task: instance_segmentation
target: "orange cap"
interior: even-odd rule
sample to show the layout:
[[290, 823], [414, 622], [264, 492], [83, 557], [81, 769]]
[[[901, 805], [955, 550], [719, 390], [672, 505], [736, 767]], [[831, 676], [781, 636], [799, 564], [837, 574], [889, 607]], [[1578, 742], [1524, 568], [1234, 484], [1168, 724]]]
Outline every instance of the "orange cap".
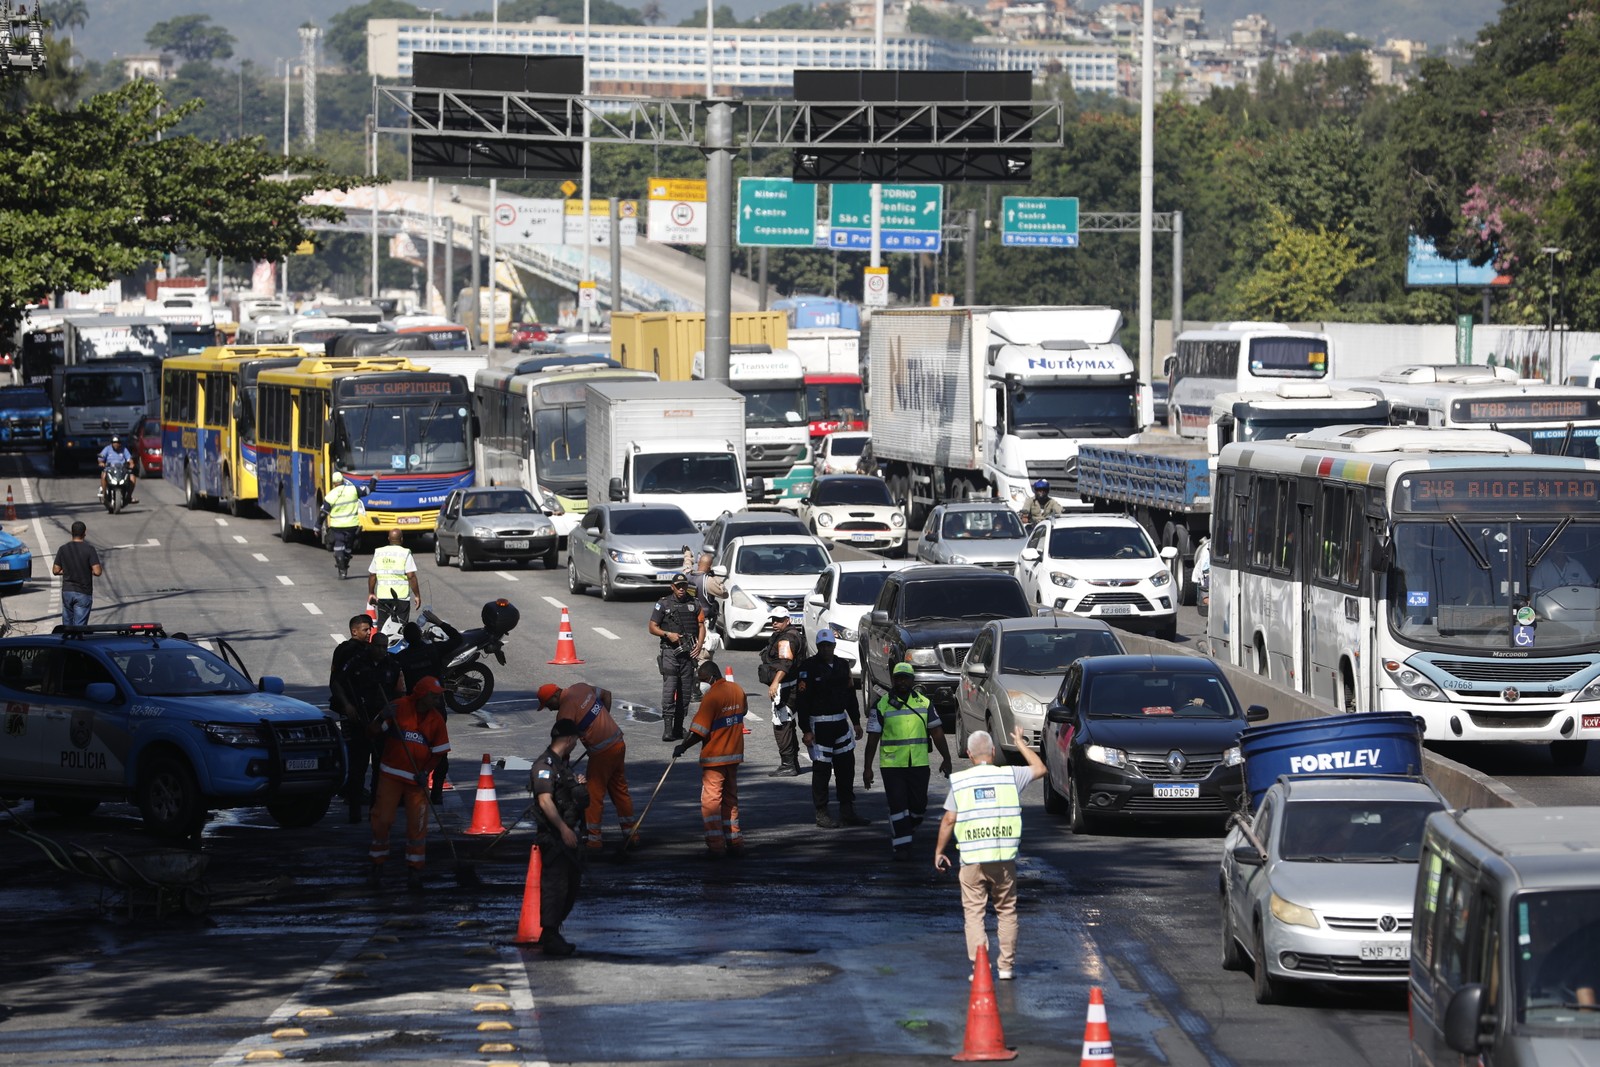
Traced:
[[561, 687], [553, 683], [546, 683], [539, 688], [537, 692], [537, 697], [541, 706], [545, 704], [553, 698], [559, 695], [562, 691]]
[[440, 695], [444, 693], [444, 688], [437, 678], [431, 675], [423, 677], [416, 682], [411, 691], [412, 696]]

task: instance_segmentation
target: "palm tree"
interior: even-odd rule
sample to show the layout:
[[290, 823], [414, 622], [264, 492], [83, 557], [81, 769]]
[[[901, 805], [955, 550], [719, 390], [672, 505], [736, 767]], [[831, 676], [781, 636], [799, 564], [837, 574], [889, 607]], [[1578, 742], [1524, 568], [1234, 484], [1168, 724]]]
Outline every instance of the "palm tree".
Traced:
[[44, 16], [54, 29], [64, 29], [71, 33], [86, 26], [89, 16], [89, 12], [86, 0], [52, 0], [44, 5]]

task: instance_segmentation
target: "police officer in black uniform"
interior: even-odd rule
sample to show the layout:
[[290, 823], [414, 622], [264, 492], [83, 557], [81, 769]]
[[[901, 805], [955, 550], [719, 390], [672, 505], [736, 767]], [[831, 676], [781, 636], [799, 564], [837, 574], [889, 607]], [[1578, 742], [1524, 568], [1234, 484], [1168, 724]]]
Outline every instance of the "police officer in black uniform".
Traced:
[[351, 637], [336, 648], [330, 670], [330, 695], [332, 708], [340, 717], [348, 755], [347, 779], [343, 790], [351, 824], [359, 821], [364, 789], [367, 796], [376, 796], [378, 775], [377, 754], [380, 746], [375, 746], [370, 733], [371, 725], [393, 699], [400, 695], [401, 669], [396, 658], [387, 652], [387, 644], [381, 636], [374, 639], [370, 617], [362, 614], [352, 617], [349, 624]]
[[[807, 745], [812, 761], [812, 789], [817, 826], [824, 828], [867, 825], [869, 820], [859, 817], [855, 812], [853, 790], [856, 741], [863, 736], [859, 703], [848, 662], [835, 656], [836, 640], [832, 629], [821, 629], [816, 638], [817, 654], [800, 663], [794, 703], [802, 741]], [[839, 799], [840, 820], [834, 821], [828, 810], [828, 781], [832, 774]]]
[[769, 773], [768, 777], [797, 776], [801, 773], [798, 764], [798, 733], [794, 720], [793, 699], [798, 680], [798, 668], [803, 657], [805, 645], [803, 628], [793, 624], [787, 611], [778, 608], [772, 612], [769, 620], [772, 630], [768, 643], [762, 650], [758, 674], [759, 681], [768, 687], [768, 694], [772, 702], [772, 716], [775, 738], [780, 758], [780, 767]]
[[696, 601], [695, 594], [687, 577], [681, 574], [672, 578], [670, 595], [657, 601], [649, 621], [649, 632], [660, 639], [658, 667], [663, 678], [661, 715], [663, 725], [662, 742], [683, 740], [683, 725], [692, 693], [697, 697], [699, 690], [696, 675], [696, 658], [705, 638], [705, 618]]
[[552, 724], [550, 745], [534, 762], [530, 772], [530, 790], [536, 799], [537, 841], [541, 862], [540, 915], [542, 953], [557, 957], [572, 956], [576, 947], [562, 936], [559, 929], [575, 905], [582, 875], [577, 828], [581, 825], [588, 799], [585, 775], [573, 773], [569, 760], [580, 734], [577, 722], [559, 719]]

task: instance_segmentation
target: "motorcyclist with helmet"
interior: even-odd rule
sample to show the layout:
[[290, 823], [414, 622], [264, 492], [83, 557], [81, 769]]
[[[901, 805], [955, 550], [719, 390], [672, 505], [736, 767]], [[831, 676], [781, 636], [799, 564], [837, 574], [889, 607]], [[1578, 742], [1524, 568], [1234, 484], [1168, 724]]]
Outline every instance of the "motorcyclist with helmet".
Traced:
[[109, 444], [102, 449], [98, 456], [98, 464], [101, 471], [100, 489], [103, 500], [108, 489], [106, 473], [109, 466], [121, 463], [127, 467], [129, 486], [129, 503], [136, 503], [134, 496], [137, 485], [136, 467], [132, 453], [123, 447], [120, 434], [113, 434]]
[[1059, 502], [1050, 497], [1050, 483], [1043, 478], [1032, 482], [1033, 496], [1022, 513], [1023, 522], [1030, 527], [1038, 522], [1061, 515], [1063, 510]]

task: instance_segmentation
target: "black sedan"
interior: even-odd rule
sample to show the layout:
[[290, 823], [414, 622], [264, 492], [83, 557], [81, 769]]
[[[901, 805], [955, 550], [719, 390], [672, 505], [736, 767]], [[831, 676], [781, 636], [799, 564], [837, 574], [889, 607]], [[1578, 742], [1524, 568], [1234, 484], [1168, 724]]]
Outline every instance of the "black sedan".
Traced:
[[1047, 812], [1069, 815], [1073, 833], [1087, 833], [1105, 818], [1223, 817], [1237, 808], [1243, 784], [1239, 737], [1247, 723], [1266, 718], [1267, 710], [1258, 706], [1242, 710], [1221, 669], [1209, 659], [1185, 656], [1124, 655], [1095, 657], [1073, 662], [1047, 715], [1042, 746], [1046, 765], [1045, 802]]

